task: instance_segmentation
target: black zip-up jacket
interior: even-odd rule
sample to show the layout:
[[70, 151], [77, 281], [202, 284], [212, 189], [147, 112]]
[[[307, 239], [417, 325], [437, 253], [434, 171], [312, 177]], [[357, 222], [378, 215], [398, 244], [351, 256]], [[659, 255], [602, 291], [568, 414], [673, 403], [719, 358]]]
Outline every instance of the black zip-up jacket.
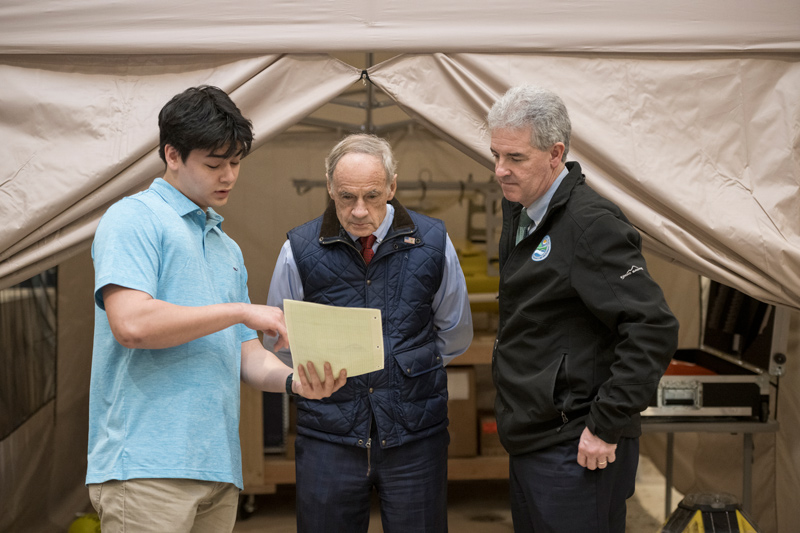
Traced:
[[493, 376], [497, 391], [495, 408], [501, 441], [510, 454], [524, 454], [579, 437], [585, 426], [606, 442], [617, 443], [620, 437], [639, 437], [641, 430], [639, 413], [646, 408], [677, 347], [678, 323], [665, 302], [662, 291], [648, 273], [641, 251], [641, 237], [616, 205], [597, 194], [585, 182], [578, 162], [566, 163], [569, 172], [556, 191], [539, 226], [515, 247], [514, 243], [521, 205], [503, 199], [503, 223], [500, 244], [499, 328], [493, 355]]

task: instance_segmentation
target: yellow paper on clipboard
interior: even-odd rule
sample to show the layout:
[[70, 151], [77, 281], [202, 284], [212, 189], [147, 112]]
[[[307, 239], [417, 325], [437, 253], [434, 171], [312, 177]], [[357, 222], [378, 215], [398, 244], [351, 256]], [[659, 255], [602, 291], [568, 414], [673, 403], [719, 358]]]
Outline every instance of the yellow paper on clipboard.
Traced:
[[293, 363], [294, 375], [298, 377], [298, 365], [313, 362], [321, 379], [324, 379], [324, 362], [330, 362], [335, 378], [341, 369], [346, 369], [348, 378], [383, 369], [384, 363], [384, 352], [381, 313], [379, 309], [341, 307], [284, 299], [284, 311]]

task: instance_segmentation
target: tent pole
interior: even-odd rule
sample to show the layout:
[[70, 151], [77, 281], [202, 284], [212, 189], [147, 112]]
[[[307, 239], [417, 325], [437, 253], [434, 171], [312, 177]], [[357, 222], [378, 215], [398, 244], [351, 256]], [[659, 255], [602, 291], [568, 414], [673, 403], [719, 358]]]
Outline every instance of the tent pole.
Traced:
[[[365, 123], [363, 129], [366, 133], [374, 133], [374, 128], [372, 115], [374, 88], [371, 82], [367, 78], [366, 82], [367, 98], [365, 109], [366, 110]], [[366, 56], [367, 69], [373, 66], [373, 53], [367, 53]]]

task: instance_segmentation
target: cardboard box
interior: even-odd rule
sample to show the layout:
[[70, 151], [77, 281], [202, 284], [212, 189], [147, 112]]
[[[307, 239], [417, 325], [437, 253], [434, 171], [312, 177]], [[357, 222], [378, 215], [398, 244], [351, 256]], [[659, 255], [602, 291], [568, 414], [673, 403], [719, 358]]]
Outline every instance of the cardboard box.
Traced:
[[450, 443], [448, 450], [448, 457], [473, 457], [477, 455], [477, 425], [475, 379], [475, 369], [471, 367], [448, 366], [446, 370], [448, 379], [448, 408]]
[[497, 423], [494, 414], [486, 413], [482, 413], [480, 417], [480, 456], [498, 456], [507, 454], [500, 441], [497, 429]]

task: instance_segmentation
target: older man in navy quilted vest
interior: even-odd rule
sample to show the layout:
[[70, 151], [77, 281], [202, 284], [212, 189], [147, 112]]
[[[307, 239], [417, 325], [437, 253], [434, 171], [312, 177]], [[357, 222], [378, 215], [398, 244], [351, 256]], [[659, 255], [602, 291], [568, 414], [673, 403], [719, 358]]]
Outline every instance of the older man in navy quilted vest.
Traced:
[[[395, 161], [389, 143], [373, 135], [357, 134], [346, 137], [334, 147], [326, 160], [327, 185], [332, 200], [323, 215], [290, 231], [279, 256], [270, 287], [268, 302], [279, 307], [285, 298], [340, 306], [378, 308], [382, 311], [385, 353], [384, 369], [349, 379], [344, 387], [323, 402], [310, 402], [298, 397], [296, 453], [298, 532], [364, 532], [368, 529], [372, 489], [379, 495], [384, 532], [442, 532], [447, 530], [446, 500], [448, 431], [446, 363], [466, 351], [472, 339], [472, 322], [464, 276], [443, 222], [405, 209], [394, 197], [396, 189]], [[278, 354], [289, 360], [288, 350]]]

